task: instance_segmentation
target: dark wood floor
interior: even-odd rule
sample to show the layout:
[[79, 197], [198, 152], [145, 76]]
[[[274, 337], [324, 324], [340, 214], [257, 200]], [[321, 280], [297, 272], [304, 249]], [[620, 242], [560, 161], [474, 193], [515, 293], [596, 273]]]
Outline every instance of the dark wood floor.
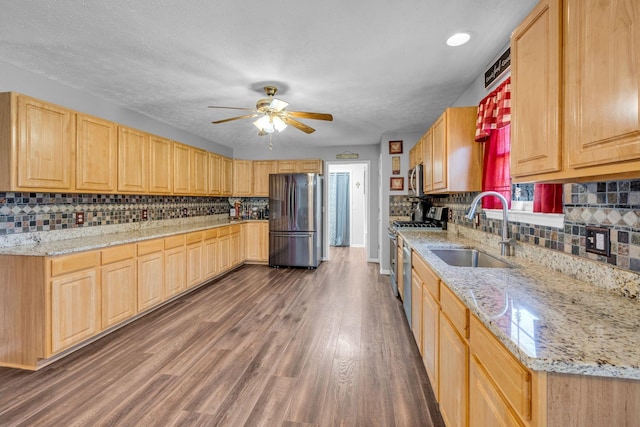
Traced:
[[274, 269], [264, 266], [246, 266], [211, 284], [168, 305], [35, 373], [0, 368], [0, 426], [6, 426], [247, 426], [443, 426], [420, 357], [402, 313], [400, 302], [392, 297], [388, 277], [377, 274], [378, 264], [367, 264], [363, 248], [331, 248], [332, 261], [323, 263], [317, 270], [293, 269]]

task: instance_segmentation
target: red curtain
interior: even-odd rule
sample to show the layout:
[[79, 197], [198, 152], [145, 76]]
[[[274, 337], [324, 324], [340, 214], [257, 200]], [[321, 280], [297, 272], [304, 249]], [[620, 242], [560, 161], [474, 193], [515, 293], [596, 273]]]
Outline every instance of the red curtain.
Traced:
[[[511, 207], [510, 152], [510, 137], [511, 101], [510, 76], [499, 86], [480, 102], [478, 109], [478, 116], [476, 126], [476, 141], [484, 143], [483, 191], [495, 191], [501, 193], [507, 199], [509, 208]], [[562, 196], [562, 184], [534, 184], [534, 212], [547, 213], [563, 213]], [[482, 201], [482, 207], [486, 209], [501, 209], [502, 205], [496, 197], [485, 197]]]
[[[497, 191], [507, 199], [509, 208], [511, 204], [510, 157], [510, 104], [511, 100], [510, 77], [480, 102], [478, 109], [478, 117], [476, 125], [476, 141], [484, 143], [483, 191]], [[502, 205], [496, 197], [485, 197], [482, 201], [482, 207], [486, 209], [502, 209]]]

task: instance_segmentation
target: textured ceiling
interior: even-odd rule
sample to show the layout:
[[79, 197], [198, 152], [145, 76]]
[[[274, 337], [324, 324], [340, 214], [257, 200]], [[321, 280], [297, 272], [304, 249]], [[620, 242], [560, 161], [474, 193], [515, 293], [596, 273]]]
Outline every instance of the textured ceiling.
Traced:
[[[301, 120], [318, 130], [310, 136], [290, 127], [273, 138], [283, 145], [305, 143], [311, 146], [377, 144], [384, 133], [424, 131], [446, 107], [454, 102], [508, 41], [509, 34], [538, 0], [380, 0], [362, 1], [329, 0], [312, 2], [285, 0], [212, 1], [208, 0], [169, 1], [141, 0], [81, 1], [73, 0], [0, 0], [0, 60], [17, 66], [230, 147], [248, 147], [263, 143], [249, 119], [214, 125], [209, 122], [239, 115], [237, 111], [207, 109], [208, 104], [252, 108], [263, 95], [262, 85], [274, 82], [280, 89], [278, 97], [290, 103], [289, 110], [333, 113], [334, 122]], [[447, 36], [463, 29], [474, 36], [469, 44], [452, 49], [444, 44]]]

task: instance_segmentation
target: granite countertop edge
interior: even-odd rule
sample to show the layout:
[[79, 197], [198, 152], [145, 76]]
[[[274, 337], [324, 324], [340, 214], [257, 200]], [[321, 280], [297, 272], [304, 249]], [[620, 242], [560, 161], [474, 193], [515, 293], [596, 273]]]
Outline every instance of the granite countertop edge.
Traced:
[[106, 248], [121, 245], [168, 237], [236, 224], [263, 222], [268, 222], [268, 220], [243, 219], [233, 220], [196, 220], [192, 222], [156, 227], [141, 228], [96, 235], [78, 237], [53, 241], [32, 243], [6, 247], [0, 247], [0, 255], [27, 256], [54, 256], [67, 255], [75, 253]]
[[[400, 230], [400, 234], [413, 250], [417, 252], [441, 279], [464, 303], [470, 310], [517, 359], [531, 370], [548, 372], [640, 380], [640, 347], [636, 346], [640, 339], [640, 320], [632, 320], [629, 325], [629, 313], [638, 313], [640, 307], [637, 303], [607, 290], [583, 282], [530, 261], [513, 257], [500, 257], [498, 248], [488, 248], [476, 241], [452, 233], [407, 231]], [[515, 325], [507, 319], [494, 320], [490, 314], [495, 305], [485, 304], [481, 298], [476, 299], [473, 295], [489, 284], [498, 291], [522, 293], [516, 300], [531, 300], [534, 313], [542, 314], [544, 326], [540, 329], [541, 335], [550, 332], [551, 339], [535, 337], [536, 355], [508, 335]], [[430, 251], [439, 248], [471, 248], [478, 248], [517, 267], [515, 268], [469, 268], [449, 266]], [[603, 331], [589, 326], [603, 318], [614, 327]], [[570, 296], [573, 289], [580, 294], [575, 302]], [[596, 299], [593, 305], [589, 305], [589, 295]], [[545, 314], [549, 314], [550, 322], [544, 322]], [[625, 325], [619, 331], [615, 328], [618, 324]], [[612, 311], [610, 307], [618, 307], [618, 312]], [[560, 319], [553, 319], [560, 312]], [[590, 347], [591, 341], [598, 344]]]

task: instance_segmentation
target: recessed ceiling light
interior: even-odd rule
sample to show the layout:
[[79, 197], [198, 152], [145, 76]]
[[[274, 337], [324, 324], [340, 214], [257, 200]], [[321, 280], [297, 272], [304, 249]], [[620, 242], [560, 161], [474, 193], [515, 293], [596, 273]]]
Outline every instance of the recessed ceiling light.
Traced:
[[453, 47], [462, 45], [466, 43], [470, 40], [471, 36], [467, 33], [461, 32], [462, 33], [457, 33], [448, 38], [446, 43], [450, 46], [454, 46]]

